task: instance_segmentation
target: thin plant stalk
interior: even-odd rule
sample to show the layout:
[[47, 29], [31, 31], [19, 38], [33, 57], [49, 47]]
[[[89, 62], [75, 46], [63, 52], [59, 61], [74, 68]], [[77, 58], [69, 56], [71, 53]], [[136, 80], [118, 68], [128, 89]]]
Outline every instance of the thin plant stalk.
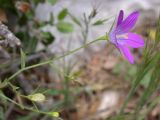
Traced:
[[100, 38], [94, 40], [90, 42], [85, 44], [80, 47], [70, 51], [60, 56], [55, 58], [51, 58], [50, 60], [45, 61], [38, 64], [32, 65], [21, 69], [7, 79], [7, 82], [11, 81], [11, 80], [24, 71], [27, 70], [41, 66], [52, 63], [54, 61], [61, 59], [74, 53], [80, 50], [80, 49], [88, 47], [89, 45], [101, 40], [104, 40], [104, 37], [100, 37]]

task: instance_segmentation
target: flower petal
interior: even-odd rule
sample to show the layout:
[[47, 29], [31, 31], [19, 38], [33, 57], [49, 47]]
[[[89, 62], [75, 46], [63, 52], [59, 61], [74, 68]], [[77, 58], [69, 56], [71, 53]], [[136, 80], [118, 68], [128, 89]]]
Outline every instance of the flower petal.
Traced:
[[128, 38], [127, 39], [119, 38], [117, 39], [119, 40], [117, 40], [119, 44], [124, 45], [131, 46], [129, 47], [136, 48], [143, 47], [144, 45], [144, 41], [141, 36], [138, 35], [134, 33], [127, 33]]
[[126, 59], [132, 64], [134, 63], [134, 58], [128, 47], [120, 45], [117, 46]]
[[118, 26], [116, 30], [117, 34], [122, 34], [128, 32], [130, 31], [128, 30], [131, 30], [134, 26], [138, 18], [139, 14], [139, 12], [137, 11], [132, 13], [119, 25]]
[[126, 43], [128, 45], [134, 48], [137, 48], [145, 46], [144, 45], [144, 41], [141, 36], [138, 35], [134, 33], [128, 33], [128, 39]]
[[121, 24], [123, 20], [123, 16], [124, 14], [123, 10], [120, 10], [117, 23], [117, 26]]

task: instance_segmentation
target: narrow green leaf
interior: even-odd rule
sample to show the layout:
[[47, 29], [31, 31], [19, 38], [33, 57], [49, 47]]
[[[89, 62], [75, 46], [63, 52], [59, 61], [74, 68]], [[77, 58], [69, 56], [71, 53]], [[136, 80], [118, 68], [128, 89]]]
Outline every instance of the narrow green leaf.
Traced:
[[149, 98], [153, 93], [154, 92], [157, 90], [160, 83], [159, 79], [160, 81], [160, 73], [159, 75], [160, 71], [160, 65], [158, 64], [157, 64], [160, 58], [160, 56], [158, 56], [157, 59], [156, 65], [155, 63], [153, 67], [154, 67], [153, 73], [152, 71], [152, 76], [149, 83], [147, 88], [145, 90], [138, 104], [137, 105], [135, 112], [136, 110], [137, 114], [140, 110], [145, 104], [149, 99]]
[[25, 50], [29, 53], [33, 53], [36, 49], [38, 42], [37, 38], [36, 37], [32, 37], [29, 41], [28, 43], [27, 50]]
[[23, 52], [22, 48], [20, 51], [21, 57], [21, 69], [24, 68], [25, 68], [26, 56], [27, 55]]
[[140, 120], [144, 120], [145, 118], [156, 106], [157, 105], [160, 103], [160, 96], [157, 96], [153, 101], [152, 99], [148, 106], [148, 108], [142, 116], [142, 119]]
[[142, 79], [140, 84], [146, 88], [148, 87], [149, 83], [151, 78], [152, 72], [148, 72], [150, 73], [147, 73], [143, 79]]
[[60, 22], [57, 24], [57, 28], [60, 32], [65, 33], [69, 33], [73, 32], [74, 29], [72, 24], [68, 22]]
[[103, 23], [105, 22], [110, 19], [102, 19], [104, 20], [101, 19], [99, 20], [98, 20], [91, 25], [96, 25], [94, 26], [99, 25], [105, 24]]
[[50, 25], [54, 25], [54, 18], [53, 13], [50, 13], [50, 22], [49, 20]]
[[73, 16], [70, 12], [69, 15], [74, 23], [75, 23], [79, 26], [82, 26], [79, 20], [78, 21], [78, 17], [77, 19], [74, 15]]
[[122, 114], [130, 99], [133, 95], [135, 92], [137, 88], [141, 83], [141, 82], [146, 74], [154, 67], [152, 66], [155, 66], [157, 62], [158, 59], [159, 61], [160, 55], [160, 54], [155, 55], [153, 58], [152, 58], [149, 60], [145, 59], [145, 60], [143, 64], [139, 66], [139, 70], [137, 72], [136, 79], [135, 79], [131, 89], [126, 99], [125, 100], [125, 101], [121, 109], [120, 114]]
[[68, 11], [65, 7], [63, 10], [62, 9], [58, 15], [58, 20], [62, 20], [67, 16], [68, 12]]
[[160, 42], [160, 15], [159, 17], [159, 21], [158, 19], [156, 31], [155, 39], [157, 43]]
[[56, 96], [57, 95], [63, 94], [65, 92], [62, 90], [50, 89], [46, 91], [45, 94], [48, 95]]

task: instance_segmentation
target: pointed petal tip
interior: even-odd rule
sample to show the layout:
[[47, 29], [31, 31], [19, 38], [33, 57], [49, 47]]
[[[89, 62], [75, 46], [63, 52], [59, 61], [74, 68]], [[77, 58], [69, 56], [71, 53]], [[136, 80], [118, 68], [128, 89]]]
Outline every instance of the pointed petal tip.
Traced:
[[[130, 64], [134, 64], [134, 58], [132, 54], [132, 52], [130, 57], [126, 58], [129, 62]], [[126, 56], [125, 55], [125, 57], [126, 57]], [[131, 56], [132, 56], [132, 57], [131, 58]]]
[[122, 13], [123, 15], [124, 11], [122, 10], [121, 9], [119, 13]]
[[123, 20], [124, 14], [123, 10], [120, 10], [118, 17], [117, 26], [121, 24]]
[[118, 20], [117, 27], [116, 32], [117, 30], [117, 34], [120, 34], [128, 32], [134, 27], [139, 16], [139, 11], [135, 11], [130, 14], [129, 15], [127, 18], [122, 21], [120, 18], [122, 18], [120, 16], [123, 16], [119, 14], [119, 18]]
[[134, 64], [134, 58], [133, 60], [129, 60], [130, 64]]
[[131, 13], [133, 15], [134, 17], [134, 15], [138, 17], [140, 13], [139, 11], [133, 11], [135, 12]]
[[135, 11], [133, 12], [132, 12], [129, 16], [133, 17], [135, 20], [136, 22], [138, 18], [140, 13], [139, 11]]
[[134, 64], [134, 59], [133, 55], [129, 49], [128, 47], [120, 45], [118, 45], [117, 48], [119, 48], [119, 49], [126, 60], [128, 61], [132, 64]]

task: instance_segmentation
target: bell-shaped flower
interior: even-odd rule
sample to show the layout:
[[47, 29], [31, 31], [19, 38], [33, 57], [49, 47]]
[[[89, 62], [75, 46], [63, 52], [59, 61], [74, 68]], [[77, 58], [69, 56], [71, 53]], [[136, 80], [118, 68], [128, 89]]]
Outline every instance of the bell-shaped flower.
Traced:
[[135, 33], [130, 32], [130, 30], [132, 30], [135, 25], [139, 15], [139, 13], [140, 12], [136, 11], [132, 13], [125, 19], [123, 19], [124, 14], [125, 13], [121, 10], [118, 17], [117, 24], [115, 28], [113, 28], [109, 34], [109, 38], [110, 42], [114, 44], [120, 51], [127, 60], [132, 64], [134, 63], [134, 58], [129, 48], [129, 47], [134, 48], [139, 48], [144, 46], [144, 41], [141, 36]]

